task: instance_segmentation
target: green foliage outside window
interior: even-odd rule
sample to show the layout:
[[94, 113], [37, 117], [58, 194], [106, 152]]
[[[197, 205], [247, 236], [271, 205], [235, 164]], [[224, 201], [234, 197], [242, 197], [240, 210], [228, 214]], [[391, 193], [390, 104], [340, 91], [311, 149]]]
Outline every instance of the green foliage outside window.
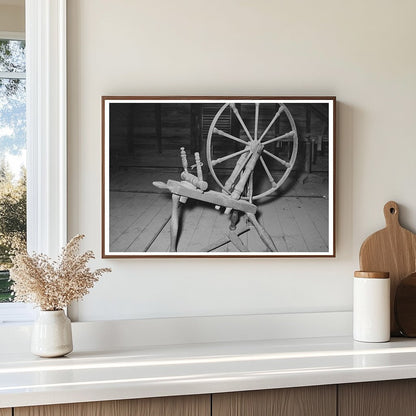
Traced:
[[15, 182], [4, 160], [0, 165], [0, 263], [0, 302], [6, 302], [11, 300], [10, 286], [8, 269], [11, 267], [11, 258], [15, 250], [25, 246], [26, 238], [26, 176], [24, 171], [19, 180]]
[[4, 75], [0, 80], [0, 302], [7, 302], [12, 300], [8, 270], [11, 266], [11, 258], [15, 250], [25, 246], [26, 238], [26, 172], [24, 166], [24, 157], [26, 145], [26, 81], [24, 77], [25, 69], [25, 41], [0, 40], [0, 70]]

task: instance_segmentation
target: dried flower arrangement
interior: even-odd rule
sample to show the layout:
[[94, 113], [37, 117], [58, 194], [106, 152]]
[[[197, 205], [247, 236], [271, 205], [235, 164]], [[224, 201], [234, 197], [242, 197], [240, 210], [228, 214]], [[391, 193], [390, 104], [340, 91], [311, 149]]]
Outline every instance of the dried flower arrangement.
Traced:
[[67, 306], [70, 302], [80, 299], [87, 294], [102, 274], [112, 270], [108, 268], [103, 268], [92, 271], [87, 266], [88, 261], [94, 258], [93, 251], [88, 251], [79, 255], [79, 244], [85, 235], [76, 235], [63, 249], [58, 261], [54, 261], [44, 254], [34, 254], [30, 255], [25, 251], [18, 252], [13, 259], [13, 266], [10, 271], [10, 279], [14, 282], [12, 288], [15, 294], [14, 301], [33, 303], [43, 310], [59, 310]]

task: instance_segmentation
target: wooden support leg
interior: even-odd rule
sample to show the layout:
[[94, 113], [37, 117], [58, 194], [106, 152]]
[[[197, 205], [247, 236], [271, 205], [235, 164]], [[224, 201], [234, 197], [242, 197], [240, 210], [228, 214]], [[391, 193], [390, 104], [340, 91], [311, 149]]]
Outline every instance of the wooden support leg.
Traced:
[[[231, 242], [231, 238], [228, 236], [226, 236], [211, 244], [207, 246], [200, 251], [205, 252], [210, 252], [222, 246]], [[250, 231], [250, 227], [245, 226], [239, 230], [234, 231], [237, 237], [238, 237]]]
[[236, 232], [231, 230], [228, 233], [231, 243], [236, 247], [238, 251], [242, 252], [246, 252], [250, 251], [248, 249], [243, 243]]
[[179, 202], [180, 198], [179, 195], [173, 194], [172, 195], [172, 213], [171, 217], [170, 236], [170, 252], [176, 252], [177, 250], [177, 242], [179, 223]]
[[253, 225], [258, 233], [261, 239], [268, 249], [272, 252], [276, 252], [278, 251], [273, 241], [270, 236], [267, 232], [261, 225], [258, 221], [254, 214], [250, 213], [246, 213], [249, 220]]

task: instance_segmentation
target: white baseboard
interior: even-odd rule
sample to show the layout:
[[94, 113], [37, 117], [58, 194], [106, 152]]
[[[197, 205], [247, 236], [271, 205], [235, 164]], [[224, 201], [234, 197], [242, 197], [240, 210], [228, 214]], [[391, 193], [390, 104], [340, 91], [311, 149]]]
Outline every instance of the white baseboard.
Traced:
[[[274, 339], [350, 336], [352, 332], [352, 312], [348, 311], [335, 312], [247, 315], [170, 318], [112, 321], [78, 322], [73, 323], [73, 331], [74, 351], [95, 350], [110, 350], [155, 345], [166, 345], [259, 340]], [[28, 352], [30, 347], [31, 325], [7, 325], [0, 327], [0, 352]]]

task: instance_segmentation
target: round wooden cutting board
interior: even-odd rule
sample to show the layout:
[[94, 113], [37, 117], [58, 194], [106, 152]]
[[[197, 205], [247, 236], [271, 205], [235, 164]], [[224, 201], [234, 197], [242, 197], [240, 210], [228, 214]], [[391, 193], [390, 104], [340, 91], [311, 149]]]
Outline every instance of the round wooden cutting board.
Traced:
[[397, 287], [401, 280], [410, 274], [416, 271], [416, 235], [401, 226], [399, 220], [399, 208], [397, 202], [391, 201], [385, 204], [384, 209], [384, 214], [386, 222], [386, 228], [376, 232], [368, 237], [362, 244], [359, 257], [360, 267], [361, 271], [367, 271], [378, 270], [390, 273], [391, 289], [391, 334], [394, 336], [400, 335], [399, 327], [395, 321], [394, 314], [394, 303]]

